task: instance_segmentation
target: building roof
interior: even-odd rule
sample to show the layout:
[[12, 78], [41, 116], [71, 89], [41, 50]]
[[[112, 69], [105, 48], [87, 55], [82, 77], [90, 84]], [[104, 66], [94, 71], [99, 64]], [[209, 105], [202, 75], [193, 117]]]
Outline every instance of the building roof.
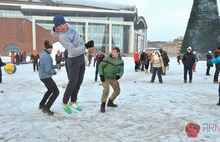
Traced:
[[69, 5], [74, 5], [90, 7], [94, 7], [104, 9], [114, 10], [119, 11], [124, 11], [136, 13], [137, 8], [136, 7], [135, 5], [116, 4], [112, 3], [101, 2], [84, 0], [76, 0], [78, 1], [74, 0], [16, 0], [21, 2], [36, 3], [43, 3], [52, 4]]

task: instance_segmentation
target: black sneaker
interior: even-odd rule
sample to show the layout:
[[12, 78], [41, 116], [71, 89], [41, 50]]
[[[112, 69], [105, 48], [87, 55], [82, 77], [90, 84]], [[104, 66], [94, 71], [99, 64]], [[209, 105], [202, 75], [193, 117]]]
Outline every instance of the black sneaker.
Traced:
[[184, 83], [187, 83], [186, 79], [185, 81], [184, 79]]
[[189, 80], [189, 83], [192, 83], [192, 80]]
[[45, 106], [46, 105], [39, 105], [39, 109], [43, 109]]
[[55, 113], [49, 110], [51, 109], [45, 108], [44, 109], [43, 107], [42, 112], [46, 113], [50, 115], [53, 115]]
[[217, 105], [220, 105], [220, 103], [219, 101]]

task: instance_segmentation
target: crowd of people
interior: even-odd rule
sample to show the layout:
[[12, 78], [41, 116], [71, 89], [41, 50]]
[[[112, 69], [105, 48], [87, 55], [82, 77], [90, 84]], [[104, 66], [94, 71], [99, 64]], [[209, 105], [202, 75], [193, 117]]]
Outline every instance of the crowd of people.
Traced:
[[[93, 66], [95, 67], [94, 81], [97, 82], [99, 75], [103, 88], [101, 99], [100, 111], [104, 113], [106, 104], [109, 107], [117, 107], [117, 104], [113, 103], [114, 101], [120, 93], [119, 79], [124, 75], [124, 62], [120, 54], [120, 49], [114, 46], [111, 52], [107, 57], [100, 48], [93, 57], [91, 50], [86, 53], [86, 49], [93, 48], [95, 41], [91, 40], [85, 43], [81, 35], [67, 23], [62, 15], [56, 15], [53, 19], [54, 26], [52, 28], [51, 35], [59, 37], [60, 42], [65, 49], [63, 54], [58, 50], [55, 56], [56, 65], [53, 65], [53, 60], [50, 54], [53, 49], [53, 45], [47, 40], [44, 41], [43, 53], [40, 56], [35, 49], [31, 55], [29, 63], [33, 63], [33, 72], [38, 71], [39, 77], [47, 89], [42, 99], [39, 104], [39, 108], [45, 113], [51, 115], [55, 114], [50, 109], [56, 99], [60, 93], [55, 81], [51, 78], [58, 73], [55, 69], [60, 70], [64, 65], [66, 68], [68, 83], [64, 92], [62, 102], [63, 102], [62, 107], [66, 113], [71, 114], [72, 112], [72, 108], [78, 111], [82, 111], [82, 109], [77, 101], [81, 85], [83, 81], [86, 66], [90, 67], [92, 63], [92, 58], [94, 58]], [[170, 60], [166, 51], [161, 49], [150, 52], [144, 50], [140, 52], [136, 50], [133, 57], [134, 59], [134, 71], [136, 72], [143, 71], [145, 74], [152, 73], [150, 83], [154, 83], [157, 74], [160, 85], [163, 84], [163, 80], [162, 76], [166, 76]], [[188, 47], [182, 57], [180, 53], [177, 54], [177, 62], [180, 66], [182, 62], [184, 71], [183, 78], [183, 83], [192, 83], [193, 76], [193, 72], [196, 72], [196, 65], [199, 60], [198, 53], [192, 50], [192, 47]], [[218, 79], [220, 68], [220, 47], [214, 51], [214, 59], [211, 51], [207, 51], [207, 64], [206, 75], [210, 75], [210, 69], [215, 63], [214, 83], [219, 83], [219, 103], [216, 105], [220, 105], [220, 86]], [[21, 53], [17, 52], [16, 54], [12, 53], [11, 56], [11, 62], [18, 65], [21, 62], [26, 64], [26, 52]], [[108, 98], [110, 86], [113, 88], [113, 94]], [[0, 66], [4, 66], [6, 63], [2, 62], [0, 57]], [[2, 74], [0, 69], [0, 84], [2, 81]], [[65, 40], [71, 37], [73, 38], [70, 40]], [[63, 60], [66, 63], [62, 63]]]

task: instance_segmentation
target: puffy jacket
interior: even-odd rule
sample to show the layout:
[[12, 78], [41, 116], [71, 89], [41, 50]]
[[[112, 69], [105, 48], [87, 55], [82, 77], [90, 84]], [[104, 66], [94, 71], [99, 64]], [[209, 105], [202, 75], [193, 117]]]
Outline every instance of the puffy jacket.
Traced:
[[112, 57], [111, 53], [110, 55], [103, 59], [103, 60], [99, 65], [99, 75], [104, 75], [105, 77], [106, 78], [111, 79], [115, 79], [117, 74], [118, 75], [120, 76], [120, 79], [124, 73], [124, 62], [121, 58], [120, 55], [117, 59]]
[[188, 53], [188, 52], [184, 54], [182, 60], [184, 67], [188, 68], [192, 68], [193, 64], [194, 66], [195, 60], [193, 53]]

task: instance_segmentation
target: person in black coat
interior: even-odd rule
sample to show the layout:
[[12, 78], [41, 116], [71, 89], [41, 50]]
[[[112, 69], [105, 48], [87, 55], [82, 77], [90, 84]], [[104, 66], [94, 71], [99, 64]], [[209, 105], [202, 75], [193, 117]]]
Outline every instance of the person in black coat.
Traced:
[[0, 83], [2, 83], [2, 74], [1, 67], [5, 65], [7, 65], [3, 62], [2, 61], [0, 56]]
[[189, 74], [189, 83], [192, 83], [192, 77], [193, 73], [192, 72], [192, 68], [195, 62], [195, 60], [194, 56], [192, 52], [192, 48], [190, 47], [188, 47], [187, 50], [187, 52], [183, 55], [182, 62], [184, 66], [184, 83], [188, 82], [187, 81], [187, 71]]
[[212, 58], [212, 52], [210, 51], [208, 51], [207, 55], [206, 53], [207, 61], [207, 66], [206, 75], [208, 75], [209, 77], [210, 73], [209, 74], [210, 71], [210, 67], [213, 67], [213, 64], [209, 64], [209, 62]]

